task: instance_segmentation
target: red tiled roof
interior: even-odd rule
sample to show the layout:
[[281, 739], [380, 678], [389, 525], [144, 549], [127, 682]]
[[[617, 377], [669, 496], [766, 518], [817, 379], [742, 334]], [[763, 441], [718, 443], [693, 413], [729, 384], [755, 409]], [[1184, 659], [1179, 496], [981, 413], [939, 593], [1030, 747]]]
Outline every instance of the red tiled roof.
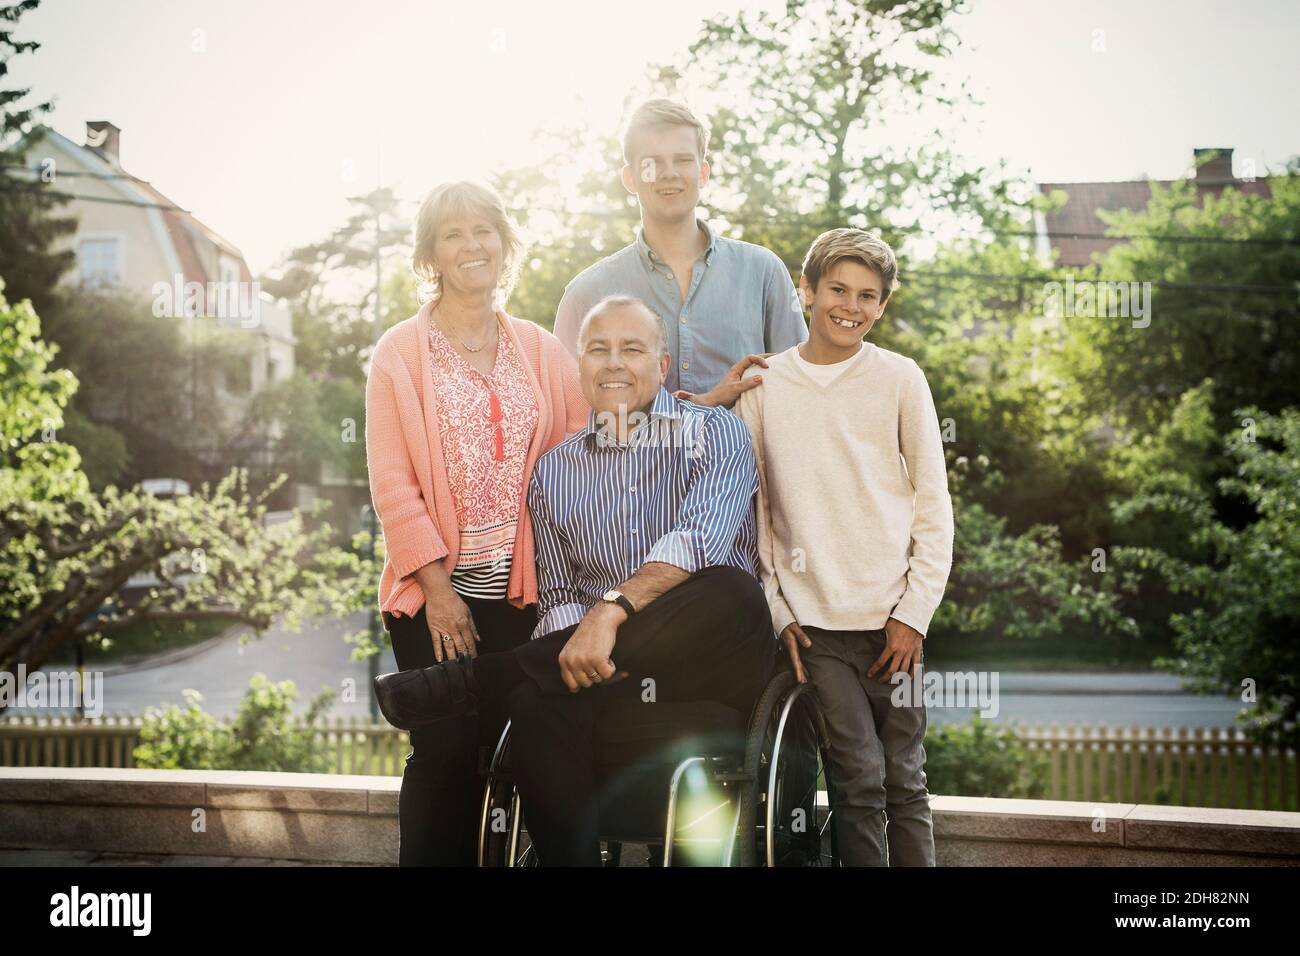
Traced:
[[[160, 211], [176, 250], [186, 282], [195, 281], [202, 283], [219, 280], [219, 276], [209, 276], [198, 251], [196, 236], [206, 240], [219, 249], [238, 261], [242, 281], [251, 281], [251, 274], [241, 252], [233, 245], [225, 240], [191, 214], [179, 208], [166, 208]], [[133, 179], [133, 184], [160, 205], [174, 207], [178, 205], [148, 183]]]
[[[1097, 235], [1104, 233], [1107, 227], [1096, 214], [1096, 210], [1145, 209], [1151, 197], [1151, 180], [1139, 181], [1089, 183], [1040, 183], [1039, 187], [1045, 195], [1057, 189], [1065, 191], [1069, 198], [1065, 205], [1045, 216], [1049, 244], [1058, 254], [1057, 261], [1059, 265], [1080, 267], [1091, 264], [1093, 255], [1105, 252], [1124, 240], [1113, 239], [1071, 238], [1065, 234]], [[1197, 184], [1198, 199], [1208, 193], [1218, 195], [1228, 185], [1244, 193], [1272, 197], [1266, 176], [1251, 181], [1240, 180]], [[1168, 187], [1171, 181], [1159, 181], [1161, 186]]]

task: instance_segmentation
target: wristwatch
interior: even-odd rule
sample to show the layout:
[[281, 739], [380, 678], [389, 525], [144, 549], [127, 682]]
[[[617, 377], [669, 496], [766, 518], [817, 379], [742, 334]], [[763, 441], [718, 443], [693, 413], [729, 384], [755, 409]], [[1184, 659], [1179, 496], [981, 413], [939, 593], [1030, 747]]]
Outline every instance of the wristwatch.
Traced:
[[629, 618], [635, 614], [636, 610], [629, 599], [621, 592], [617, 590], [610, 590], [601, 596], [601, 602], [616, 604], [624, 609]]

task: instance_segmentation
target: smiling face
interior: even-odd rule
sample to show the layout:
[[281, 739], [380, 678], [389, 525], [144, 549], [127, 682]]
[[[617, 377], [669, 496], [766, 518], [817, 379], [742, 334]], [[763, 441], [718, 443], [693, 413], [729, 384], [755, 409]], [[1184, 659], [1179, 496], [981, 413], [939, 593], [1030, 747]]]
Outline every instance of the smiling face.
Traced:
[[437, 232], [432, 258], [441, 280], [443, 290], [469, 297], [492, 292], [500, 283], [503, 260], [503, 245], [500, 233], [487, 215], [471, 215], [449, 219], [441, 224]]
[[688, 217], [694, 219], [701, 189], [708, 180], [710, 172], [709, 164], [700, 157], [696, 129], [683, 125], [647, 127], [637, 132], [632, 143], [631, 162], [623, 168], [623, 182], [628, 191], [638, 196], [643, 217], [668, 222]]
[[888, 298], [884, 291], [884, 281], [880, 273], [857, 260], [841, 259], [824, 272], [814, 291], [806, 276], [800, 276], [800, 290], [804, 303], [811, 306], [810, 342], [816, 342], [817, 351], [828, 356], [842, 354], [846, 357], [856, 352], [862, 339], [883, 313]]
[[671, 357], [660, 351], [658, 319], [643, 305], [611, 305], [584, 323], [579, 342], [579, 369], [584, 396], [597, 415], [625, 416], [632, 411], [649, 409], [667, 373]]

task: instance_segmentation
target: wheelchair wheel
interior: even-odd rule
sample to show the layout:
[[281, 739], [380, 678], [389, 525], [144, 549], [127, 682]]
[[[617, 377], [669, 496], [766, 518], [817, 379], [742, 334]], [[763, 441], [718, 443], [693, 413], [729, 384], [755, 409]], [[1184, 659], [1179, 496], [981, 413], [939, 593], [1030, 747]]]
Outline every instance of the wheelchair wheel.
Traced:
[[489, 764], [480, 818], [478, 862], [479, 867], [533, 867], [539, 865], [538, 857], [524, 828], [519, 798], [509, 772], [510, 727], [507, 723]]
[[802, 866], [837, 865], [831, 821], [832, 807], [823, 811], [818, 804], [818, 784], [826, 750], [826, 731], [812, 684], [799, 684], [791, 670], [782, 668], [767, 685], [753, 711], [746, 746], [736, 840], [735, 864], [739, 866]]

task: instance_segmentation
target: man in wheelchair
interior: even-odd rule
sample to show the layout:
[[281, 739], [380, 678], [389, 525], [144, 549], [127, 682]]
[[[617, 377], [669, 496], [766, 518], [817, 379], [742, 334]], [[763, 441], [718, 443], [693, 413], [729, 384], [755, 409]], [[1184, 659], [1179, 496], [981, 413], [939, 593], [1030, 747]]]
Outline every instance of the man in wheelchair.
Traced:
[[420, 720], [452, 714], [482, 694], [502, 695], [511, 721], [512, 770], [533, 844], [543, 865], [600, 865], [600, 818], [594, 740], [595, 725], [611, 704], [714, 701], [747, 715], [765, 685], [777, 646], [766, 599], [757, 578], [757, 538], [753, 502], [759, 481], [749, 429], [724, 408], [704, 407], [673, 397], [662, 386], [672, 360], [662, 320], [636, 298], [610, 295], [588, 311], [579, 330], [578, 349], [582, 387], [592, 410], [587, 426], [537, 460], [527, 499], [535, 538], [539, 602], [534, 640], [509, 652], [461, 658], [410, 675], [388, 689], [385, 711]]

